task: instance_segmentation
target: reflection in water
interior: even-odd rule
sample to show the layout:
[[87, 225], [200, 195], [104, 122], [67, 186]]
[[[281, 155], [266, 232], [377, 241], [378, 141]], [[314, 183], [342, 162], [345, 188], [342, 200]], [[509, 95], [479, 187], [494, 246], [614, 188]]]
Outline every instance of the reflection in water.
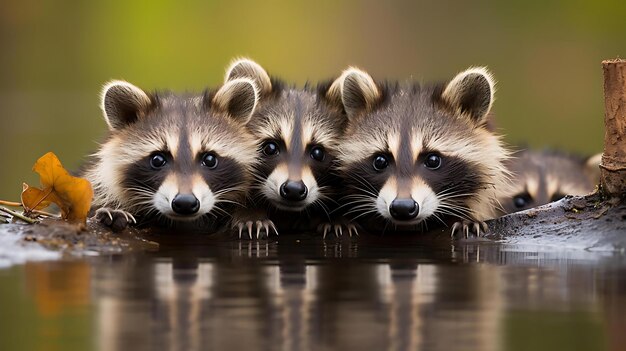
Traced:
[[[95, 325], [84, 331], [86, 338], [100, 350], [182, 350], [205, 349], [320, 350], [334, 349], [415, 350], [585, 349], [622, 349], [626, 344], [624, 338], [626, 307], [626, 273], [623, 256], [590, 260], [578, 258], [565, 259], [557, 253], [513, 252], [497, 245], [463, 245], [451, 247], [428, 247], [403, 244], [397, 247], [358, 246], [356, 241], [318, 244], [295, 241], [287, 246], [273, 242], [227, 242], [204, 248], [165, 247], [155, 255], [135, 255], [62, 264], [63, 271], [47, 275], [49, 264], [36, 263], [15, 271], [14, 278], [24, 274], [31, 299], [39, 308], [31, 320], [21, 320], [24, 324], [47, 318], [57, 309], [61, 314], [77, 305], [90, 305]], [[54, 341], [44, 349], [80, 349], [61, 337], [51, 337], [42, 329], [37, 337]], [[0, 307], [6, 306], [7, 295], [0, 289]], [[36, 349], [17, 343], [10, 349]], [[12, 276], [0, 274], [0, 282]]]

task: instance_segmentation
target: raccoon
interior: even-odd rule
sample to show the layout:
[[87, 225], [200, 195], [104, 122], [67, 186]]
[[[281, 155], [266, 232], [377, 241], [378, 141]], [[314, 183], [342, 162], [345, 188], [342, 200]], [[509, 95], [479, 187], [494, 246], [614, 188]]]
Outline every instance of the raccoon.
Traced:
[[125, 228], [128, 224], [140, 222], [160, 225], [189, 224], [205, 227], [212, 216], [218, 222], [227, 214], [224, 208], [235, 203], [243, 203], [252, 179], [251, 173], [256, 161], [256, 146], [245, 127], [258, 103], [258, 90], [252, 80], [241, 78], [227, 82], [218, 90], [195, 95], [179, 95], [169, 92], [147, 93], [128, 82], [112, 81], [103, 88], [101, 106], [109, 131], [108, 137], [91, 159], [83, 174], [94, 185], [94, 204], [97, 219], [117, 231]]
[[478, 235], [488, 229], [484, 221], [496, 216], [498, 204], [497, 193], [508, 185], [508, 172], [504, 163], [510, 156], [500, 137], [488, 129], [488, 117], [494, 98], [494, 80], [487, 68], [468, 68], [446, 84], [376, 83], [368, 73], [355, 68], [347, 69], [331, 90], [339, 90], [349, 122], [340, 146], [339, 162], [348, 194], [344, 199], [344, 205], [349, 207], [348, 213], [372, 230], [386, 230], [389, 224], [399, 231], [423, 229], [452, 224], [452, 236], [459, 230], [467, 236], [471, 231]]
[[601, 154], [586, 158], [554, 150], [535, 151], [531, 150], [523, 150], [516, 153], [514, 157], [507, 161], [507, 166], [513, 175], [513, 181], [509, 190], [500, 196], [500, 201], [503, 206], [503, 214], [513, 213], [559, 200], [567, 195], [585, 195], [591, 193], [600, 180], [599, 168]]
[[248, 127], [258, 142], [258, 157], [257, 178], [249, 207], [246, 211], [240, 211], [233, 221], [233, 227], [238, 230], [240, 238], [245, 228], [251, 240], [255, 231], [257, 239], [262, 234], [269, 235], [271, 230], [278, 235], [278, 230], [309, 229], [318, 224], [325, 235], [332, 228], [338, 236], [345, 228], [351, 235], [356, 228], [348, 224], [336, 222], [330, 215], [333, 209], [332, 197], [339, 178], [332, 171], [337, 152], [337, 142], [347, 122], [339, 98], [328, 95], [330, 83], [320, 85], [314, 88], [307, 85], [304, 89], [289, 88], [279, 80], [271, 78], [260, 65], [250, 59], [237, 59], [227, 70], [225, 80], [229, 81], [243, 77], [253, 79], [259, 88], [261, 100], [250, 121]]

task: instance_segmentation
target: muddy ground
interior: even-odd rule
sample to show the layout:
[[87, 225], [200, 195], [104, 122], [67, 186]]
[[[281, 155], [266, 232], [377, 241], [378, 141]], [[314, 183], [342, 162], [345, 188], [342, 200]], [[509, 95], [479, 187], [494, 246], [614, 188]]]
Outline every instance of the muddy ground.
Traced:
[[[490, 231], [482, 238], [459, 239], [463, 241], [489, 241], [521, 245], [536, 245], [554, 248], [569, 248], [589, 250], [618, 251], [626, 251], [626, 200], [605, 201], [598, 193], [583, 197], [567, 197], [558, 202], [502, 217], [489, 222]], [[134, 251], [159, 251], [159, 242], [171, 242], [175, 237], [154, 230], [130, 228], [120, 233], [114, 233], [89, 218], [85, 229], [60, 220], [46, 219], [36, 224], [14, 223], [0, 224], [0, 235], [14, 235], [27, 246], [29, 244], [38, 244], [49, 250], [67, 255], [100, 254], [121, 254]], [[419, 235], [423, 238], [443, 243], [451, 240], [448, 230], [439, 230]], [[227, 234], [196, 236], [193, 241], [216, 237], [228, 240], [233, 239]]]

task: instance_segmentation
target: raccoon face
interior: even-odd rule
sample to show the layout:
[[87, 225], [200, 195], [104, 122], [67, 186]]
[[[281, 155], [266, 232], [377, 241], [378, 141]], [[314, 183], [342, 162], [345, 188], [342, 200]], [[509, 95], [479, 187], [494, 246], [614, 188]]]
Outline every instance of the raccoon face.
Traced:
[[145, 216], [163, 216], [171, 220], [182, 221], [195, 220], [208, 214], [214, 215], [221, 210], [219, 203], [243, 202], [250, 179], [248, 175], [254, 163], [256, 145], [246, 135], [245, 123], [249, 120], [258, 99], [255, 85], [251, 80], [239, 79], [226, 84], [216, 92], [198, 96], [178, 96], [170, 93], [160, 94], [148, 94], [128, 83], [116, 81], [104, 87], [102, 108], [112, 135], [96, 155], [96, 166], [88, 175], [95, 187], [99, 205], [121, 208]]
[[501, 197], [500, 201], [504, 208], [504, 213], [511, 213], [535, 207], [559, 200], [567, 195], [585, 195], [592, 192], [599, 179], [598, 167], [601, 155], [596, 155], [585, 160], [579, 157], [554, 151], [522, 151], [517, 153], [515, 158], [508, 160], [507, 165], [513, 175], [513, 181], [508, 192]]
[[289, 88], [284, 88], [280, 82], [272, 82], [266, 72], [257, 64], [252, 61], [244, 59], [235, 62], [229, 69], [226, 76], [227, 80], [239, 77], [251, 77], [261, 89], [262, 96], [260, 105], [249, 122], [248, 127], [260, 142], [258, 147], [257, 184], [260, 194], [278, 209], [291, 211], [301, 211], [317, 202], [322, 207], [321, 201], [325, 199], [331, 178], [329, 173], [335, 159], [337, 143], [345, 118], [341, 118], [341, 105], [332, 103], [326, 96], [324, 87], [316, 91], [307, 88], [300, 90]]
[[397, 225], [414, 225], [429, 219], [444, 221], [444, 217], [479, 220], [492, 215], [496, 200], [495, 189], [506, 184], [506, 172], [502, 163], [508, 155], [498, 138], [486, 129], [486, 121], [493, 99], [494, 82], [486, 69], [470, 69], [460, 74], [444, 86], [389, 86], [375, 83], [368, 74], [356, 69], [348, 69], [334, 88], [340, 91], [349, 122], [341, 147], [340, 161], [342, 173], [351, 193], [345, 199], [355, 216], [377, 215]]

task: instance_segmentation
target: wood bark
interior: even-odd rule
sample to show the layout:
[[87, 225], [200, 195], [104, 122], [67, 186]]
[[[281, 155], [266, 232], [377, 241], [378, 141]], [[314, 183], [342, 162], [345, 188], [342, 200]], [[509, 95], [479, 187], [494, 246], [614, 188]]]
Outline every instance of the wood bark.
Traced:
[[606, 60], [602, 62], [604, 77], [605, 119], [605, 128], [604, 151], [601, 166], [601, 183], [603, 191], [608, 195], [615, 196], [623, 196], [626, 192], [626, 60], [620, 59]]

